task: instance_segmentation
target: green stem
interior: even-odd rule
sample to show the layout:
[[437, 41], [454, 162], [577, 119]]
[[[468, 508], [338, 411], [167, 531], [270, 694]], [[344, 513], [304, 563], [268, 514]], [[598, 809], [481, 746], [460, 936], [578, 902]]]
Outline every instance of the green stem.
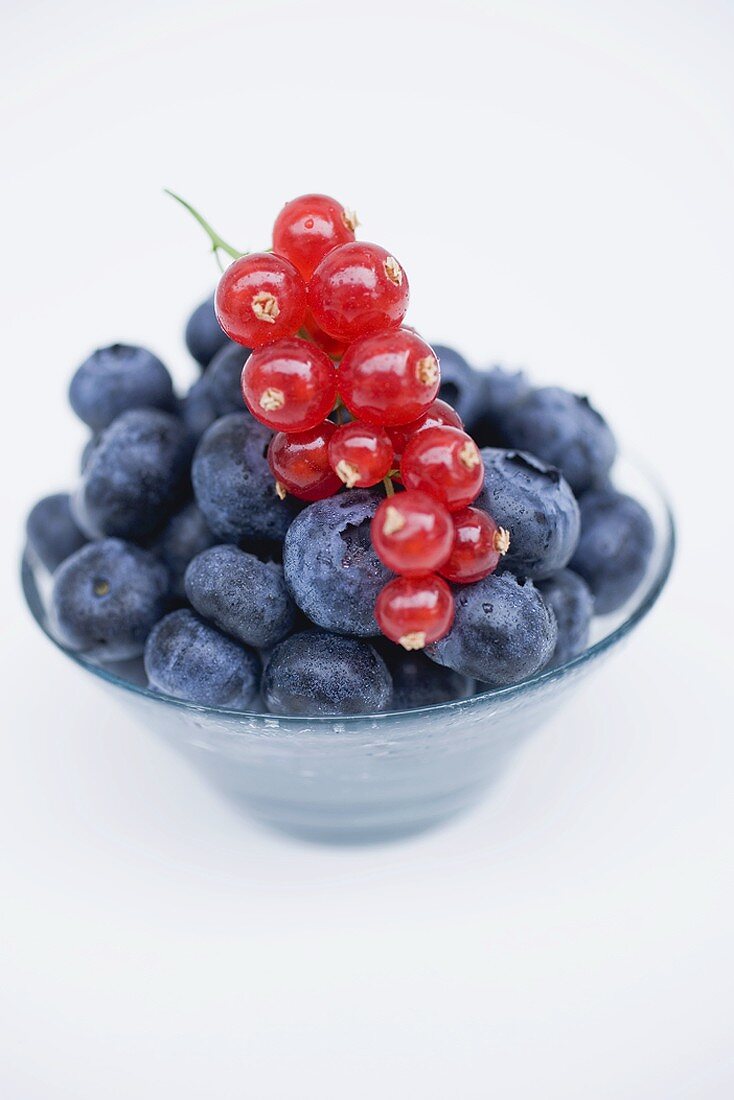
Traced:
[[212, 250], [218, 258], [218, 253], [220, 250], [224, 252], [232, 258], [237, 259], [246, 254], [237, 250], [223, 239], [211, 226], [196, 209], [180, 196], [168, 189], [164, 189], [164, 192], [175, 200], [189, 212], [204, 230], [210, 238], [212, 245]]
[[389, 498], [393, 496], [395, 492], [393, 482], [389, 475], [383, 479], [383, 485], [385, 489], [386, 495]]

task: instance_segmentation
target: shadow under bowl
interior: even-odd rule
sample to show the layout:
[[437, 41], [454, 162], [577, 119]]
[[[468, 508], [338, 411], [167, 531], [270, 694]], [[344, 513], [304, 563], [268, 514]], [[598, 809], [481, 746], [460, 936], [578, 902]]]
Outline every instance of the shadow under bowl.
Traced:
[[615, 469], [615, 484], [641, 501], [650, 513], [655, 532], [655, 544], [645, 577], [628, 603], [618, 613], [593, 620], [590, 646], [575, 659], [509, 687], [485, 691], [469, 699], [401, 712], [341, 718], [285, 718], [196, 705], [151, 692], [132, 670], [100, 666], [61, 647], [49, 630], [42, 587], [49, 579], [25, 557], [22, 566], [22, 583], [28, 606], [41, 629], [74, 664], [92, 676], [145, 724], [191, 761], [219, 789], [259, 822], [299, 838], [332, 843], [368, 843], [394, 839], [433, 827], [473, 804], [495, 783], [520, 745], [551, 716], [578, 685], [627, 639], [652, 608], [667, 581], [674, 556], [675, 530], [670, 507], [654, 480], [637, 465], [622, 459]]

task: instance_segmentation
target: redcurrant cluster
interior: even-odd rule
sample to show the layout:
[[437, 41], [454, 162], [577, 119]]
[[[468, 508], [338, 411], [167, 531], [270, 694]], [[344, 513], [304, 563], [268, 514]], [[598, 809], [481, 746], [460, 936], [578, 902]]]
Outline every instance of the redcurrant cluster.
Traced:
[[[365, 488], [384, 482], [387, 495], [374, 516], [370, 533], [377, 556], [397, 575], [379, 594], [375, 614], [382, 633], [407, 649], [418, 649], [446, 635], [454, 619], [454, 601], [448, 583], [473, 583], [494, 571], [510, 539], [485, 512], [469, 507], [482, 489], [484, 473], [481, 455], [455, 410], [438, 398], [440, 366], [433, 349], [412, 330], [401, 326], [410, 300], [408, 279], [399, 261], [381, 246], [355, 241], [356, 216], [325, 195], [305, 195], [287, 203], [273, 227], [272, 251], [238, 255], [199, 218], [218, 247], [237, 257], [220, 279], [214, 302], [218, 319], [228, 338], [253, 349], [242, 371], [242, 394], [251, 414], [274, 431], [267, 458], [279, 493], [312, 502], [335, 494], [343, 486]], [[395, 494], [394, 480], [404, 489]]]

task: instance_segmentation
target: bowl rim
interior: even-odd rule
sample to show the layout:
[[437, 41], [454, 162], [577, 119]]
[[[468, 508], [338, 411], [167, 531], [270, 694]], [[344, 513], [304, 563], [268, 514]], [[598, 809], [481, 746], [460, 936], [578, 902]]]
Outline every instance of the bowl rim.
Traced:
[[41, 603], [33, 566], [27, 548], [21, 556], [21, 584], [28, 609], [40, 629], [59, 651], [83, 669], [100, 679], [135, 696], [160, 704], [171, 706], [191, 715], [208, 715], [267, 723], [268, 728], [303, 728], [304, 724], [323, 727], [370, 726], [406, 717], [417, 718], [442, 714], [450, 715], [482, 706], [494, 700], [502, 701], [521, 695], [545, 684], [562, 679], [580, 669], [611, 649], [624, 638], [645, 618], [657, 601], [669, 578], [675, 556], [677, 537], [675, 520], [670, 502], [658, 480], [645, 466], [634, 459], [632, 464], [647, 480], [658, 496], [663, 513], [664, 527], [659, 536], [663, 541], [661, 558], [643, 598], [635, 603], [619, 625], [580, 654], [557, 666], [546, 668], [512, 685], [488, 689], [467, 698], [432, 704], [407, 710], [394, 710], [353, 715], [283, 716], [261, 711], [249, 711], [198, 704], [140, 686], [64, 647], [49, 630], [46, 615]]

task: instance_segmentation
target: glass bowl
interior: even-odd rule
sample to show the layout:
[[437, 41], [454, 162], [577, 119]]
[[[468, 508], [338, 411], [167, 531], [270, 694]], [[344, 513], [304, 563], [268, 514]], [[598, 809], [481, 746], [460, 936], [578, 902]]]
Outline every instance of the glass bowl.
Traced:
[[[622, 459], [615, 468], [615, 485], [637, 497], [647, 507], [655, 528], [655, 544], [648, 570], [636, 593], [619, 612], [593, 620], [590, 646], [575, 659], [509, 687], [485, 691], [468, 699], [413, 710], [343, 718], [282, 718], [262, 713], [248, 713], [191, 704], [149, 691], [129, 670], [99, 666], [58, 646], [78, 669], [93, 677], [147, 726], [186, 756], [202, 774], [258, 821], [298, 837], [335, 843], [363, 843], [391, 839], [425, 830], [466, 809], [490, 789], [520, 745], [554, 713], [577, 686], [626, 640], [653, 607], [669, 576], [675, 547], [674, 523], [668, 503], [653, 479], [637, 464]], [[22, 566], [22, 583], [28, 606], [43, 632], [57, 645], [48, 628], [44, 606], [44, 588], [50, 580], [25, 557]]]

